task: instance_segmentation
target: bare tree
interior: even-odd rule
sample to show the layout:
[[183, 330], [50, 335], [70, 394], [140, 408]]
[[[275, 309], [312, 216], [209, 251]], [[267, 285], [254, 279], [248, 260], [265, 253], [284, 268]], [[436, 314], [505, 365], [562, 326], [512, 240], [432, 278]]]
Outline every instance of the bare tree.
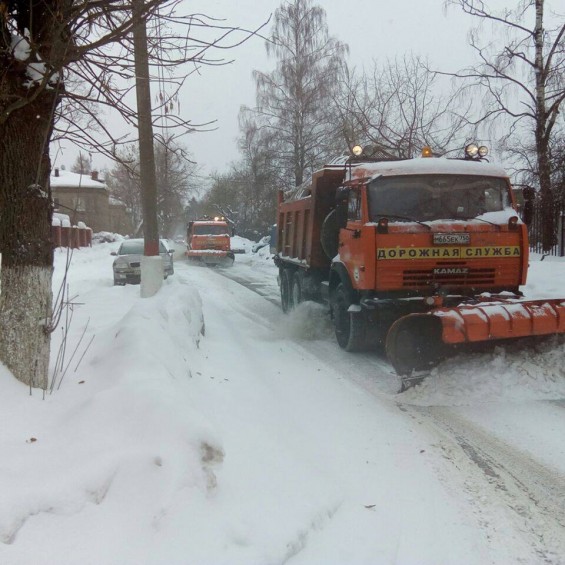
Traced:
[[257, 91], [257, 108], [253, 111], [259, 126], [273, 133], [273, 140], [281, 176], [290, 187], [302, 184], [305, 174], [320, 164], [320, 160], [328, 156], [327, 145], [332, 138], [331, 132], [334, 126], [330, 121], [327, 112], [343, 61], [348, 51], [347, 46], [329, 35], [324, 8], [312, 4], [311, 0], [294, 0], [283, 4], [275, 11], [273, 27], [266, 48], [268, 55], [276, 57], [276, 69], [269, 73], [255, 71]]
[[106, 183], [112, 196], [123, 203], [124, 203], [132, 219], [132, 223], [134, 227], [134, 233], [138, 231], [142, 224], [141, 190], [139, 180], [139, 153], [136, 144], [130, 144], [117, 150], [115, 154], [115, 163], [113, 167], [106, 178]]
[[[197, 167], [186, 148], [175, 139], [174, 135], [165, 131], [164, 135], [156, 135], [155, 151], [157, 200], [156, 210], [160, 237], [170, 237], [175, 235], [179, 224], [184, 224], [184, 210], [190, 199], [197, 182]], [[119, 150], [117, 154], [119, 158], [111, 172], [107, 180], [111, 195], [124, 203], [130, 212], [134, 226], [139, 226], [142, 220], [140, 178], [139, 153], [134, 143]]]
[[71, 171], [78, 174], [91, 174], [91, 162], [90, 158], [85, 155], [81, 150], [71, 168]]
[[346, 74], [336, 103], [346, 142], [349, 147], [357, 143], [371, 145], [381, 157], [398, 158], [411, 158], [420, 152], [423, 146], [429, 145], [435, 151], [443, 154], [454, 148], [462, 146], [470, 128], [464, 118], [469, 108], [457, 101], [457, 113], [454, 109], [454, 96], [441, 95], [436, 75], [429, 70], [426, 62], [415, 56], [409, 55], [380, 65], [375, 61], [370, 74], [364, 73], [359, 77], [354, 70]]
[[[481, 43], [479, 33], [475, 30], [470, 37], [470, 43], [479, 57], [479, 65], [451, 75], [464, 80], [468, 86], [485, 94], [485, 107], [481, 118], [477, 124], [504, 118], [503, 125], [507, 131], [502, 140], [506, 147], [514, 151], [513, 156], [520, 158], [529, 153], [533, 153], [532, 165], [529, 171], [537, 180], [544, 219], [544, 224], [542, 241], [544, 250], [548, 250], [554, 244], [554, 195], [552, 190], [550, 149], [562, 104], [565, 99], [565, 23], [563, 19], [551, 27], [546, 27], [545, 0], [522, 0], [513, 8], [507, 8], [495, 14], [483, 0], [448, 0], [446, 4], [458, 6], [466, 13], [486, 23], [491, 23], [501, 41]], [[522, 160], [522, 168], [528, 162]]]
[[211, 189], [202, 201], [209, 214], [215, 210], [230, 217], [238, 233], [251, 239], [267, 233], [269, 228], [276, 220], [276, 212], [277, 192], [281, 185], [276, 164], [276, 151], [273, 147], [274, 133], [268, 129], [259, 128], [252, 115], [244, 111], [240, 113], [240, 129], [242, 133], [239, 140], [240, 160], [232, 165], [229, 172], [214, 176]]
[[[144, 0], [136, 17], [132, 17], [131, 2], [124, 0], [106, 0], [102, 2], [67, 0], [43, 0], [39, 2], [24, 0], [0, 0], [0, 251], [2, 255], [2, 293], [0, 297], [0, 359], [17, 378], [35, 387], [47, 388], [50, 332], [54, 330], [51, 317], [51, 280], [53, 256], [50, 234], [52, 208], [49, 184], [49, 144], [53, 137], [57, 111], [59, 116], [58, 127], [66, 135], [86, 147], [89, 142], [112, 155], [116, 143], [94, 105], [103, 105], [118, 111], [135, 128], [137, 111], [128, 104], [134, 76], [131, 35], [134, 26], [144, 19], [158, 22], [160, 32], [150, 36], [149, 51], [152, 61], [171, 70], [189, 60], [195, 69], [204, 64], [225, 64], [224, 59], [210, 59], [206, 54], [211, 47], [229, 48], [247, 39], [252, 33], [224, 26], [219, 22], [200, 14], [180, 15], [183, 9], [181, 0]], [[170, 95], [162, 100], [161, 105], [170, 104], [189, 73], [185, 71], [176, 76], [171, 72], [161, 78], [169, 85]], [[190, 128], [192, 124], [178, 114], [170, 117], [168, 125]], [[77, 116], [82, 114], [88, 118], [92, 127], [85, 129], [77, 127]], [[107, 144], [100, 147], [97, 131], [106, 134]]]
[[196, 185], [197, 168], [184, 146], [176, 141], [173, 135], [165, 133], [165, 137], [159, 136], [155, 151], [157, 182], [157, 213], [159, 225], [159, 233], [166, 238], [174, 236], [179, 225], [183, 223], [184, 210]]

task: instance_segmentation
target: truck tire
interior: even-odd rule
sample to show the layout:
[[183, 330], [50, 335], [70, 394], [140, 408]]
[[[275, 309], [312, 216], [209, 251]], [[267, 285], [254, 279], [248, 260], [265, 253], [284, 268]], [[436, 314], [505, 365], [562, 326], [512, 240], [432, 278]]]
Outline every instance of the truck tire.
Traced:
[[331, 303], [333, 320], [336, 338], [339, 346], [349, 352], [354, 352], [363, 350], [365, 346], [366, 326], [365, 320], [363, 312], [349, 312], [348, 310], [352, 303], [350, 299], [343, 283], [339, 283], [334, 292]]
[[289, 313], [294, 307], [292, 296], [292, 272], [286, 268], [282, 270], [280, 277], [280, 285], [281, 303], [282, 309], [284, 313]]

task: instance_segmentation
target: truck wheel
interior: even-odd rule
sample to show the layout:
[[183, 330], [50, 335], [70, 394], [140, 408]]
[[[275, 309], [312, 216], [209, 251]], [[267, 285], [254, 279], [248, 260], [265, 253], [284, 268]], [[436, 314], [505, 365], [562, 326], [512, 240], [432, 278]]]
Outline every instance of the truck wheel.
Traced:
[[283, 269], [280, 278], [281, 278], [280, 283], [281, 303], [282, 309], [284, 313], [289, 313], [293, 309], [294, 305], [292, 295], [292, 273], [287, 269]]
[[343, 283], [340, 283], [335, 290], [332, 299], [332, 314], [336, 338], [340, 347], [350, 352], [361, 351], [365, 345], [365, 320], [363, 312], [349, 312], [348, 309], [352, 303], [349, 298]]

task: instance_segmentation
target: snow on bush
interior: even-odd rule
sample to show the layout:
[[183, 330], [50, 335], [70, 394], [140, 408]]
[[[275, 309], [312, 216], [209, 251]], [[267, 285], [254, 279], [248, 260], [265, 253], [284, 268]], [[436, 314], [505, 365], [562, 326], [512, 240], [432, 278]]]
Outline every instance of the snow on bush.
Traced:
[[92, 243], [95, 244], [121, 241], [126, 238], [120, 234], [104, 231], [93, 234], [92, 239]]

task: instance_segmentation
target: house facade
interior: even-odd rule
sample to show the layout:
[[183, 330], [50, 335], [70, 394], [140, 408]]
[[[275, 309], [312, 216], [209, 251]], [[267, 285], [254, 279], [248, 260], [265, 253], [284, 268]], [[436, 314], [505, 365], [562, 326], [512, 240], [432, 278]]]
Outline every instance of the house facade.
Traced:
[[133, 230], [131, 218], [124, 204], [109, 195], [108, 187], [98, 176], [96, 170], [87, 176], [56, 168], [52, 172], [50, 178], [51, 191], [55, 211], [69, 216], [72, 225], [78, 225], [79, 222], [83, 222], [92, 229], [94, 233], [105, 231], [127, 235], [131, 234]]

